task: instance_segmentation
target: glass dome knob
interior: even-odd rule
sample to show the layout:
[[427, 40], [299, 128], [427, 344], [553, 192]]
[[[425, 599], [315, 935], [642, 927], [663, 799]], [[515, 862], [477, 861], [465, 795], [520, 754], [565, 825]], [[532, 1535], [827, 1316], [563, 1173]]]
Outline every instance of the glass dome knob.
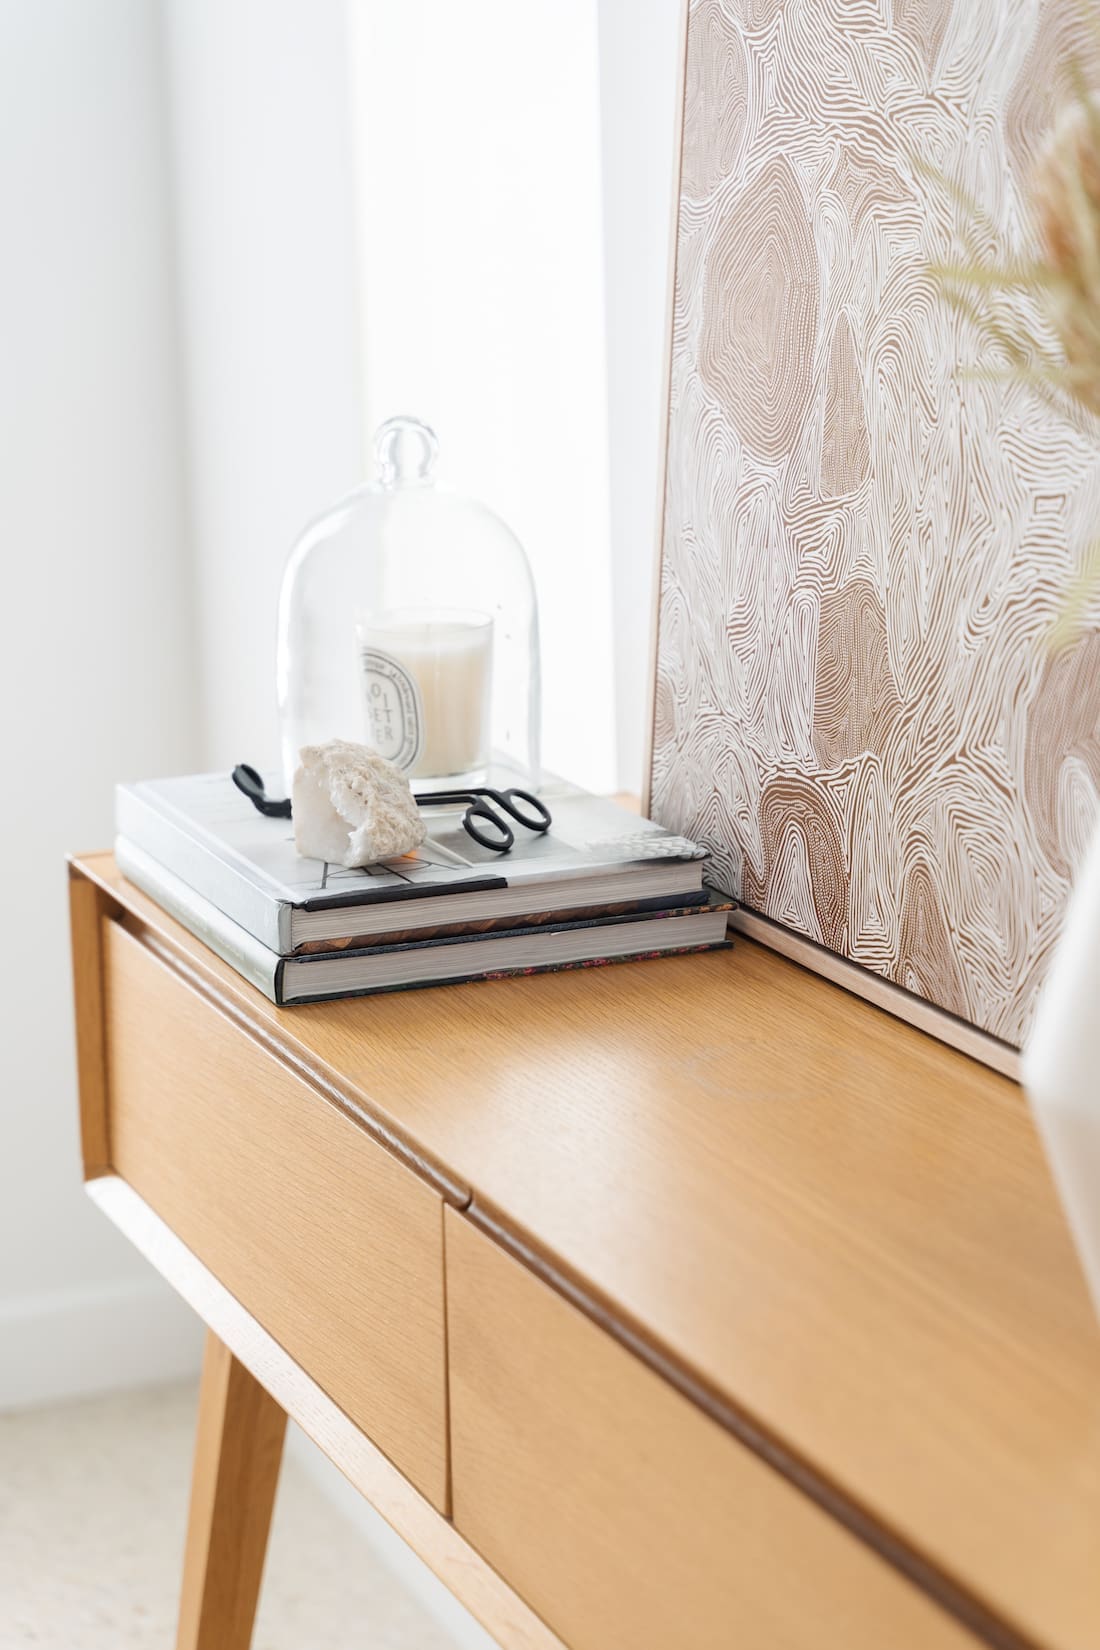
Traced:
[[438, 453], [438, 439], [430, 426], [414, 417], [401, 415], [393, 417], [381, 425], [375, 434], [374, 451], [379, 470], [379, 480], [383, 486], [392, 487], [421, 483], [432, 485]]

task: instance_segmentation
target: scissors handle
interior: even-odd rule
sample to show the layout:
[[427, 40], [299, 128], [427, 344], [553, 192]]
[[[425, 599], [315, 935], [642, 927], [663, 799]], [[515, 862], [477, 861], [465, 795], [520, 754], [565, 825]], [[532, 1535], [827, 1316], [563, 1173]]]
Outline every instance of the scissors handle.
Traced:
[[[515, 820], [529, 830], [540, 833], [547, 831], [552, 823], [552, 816], [540, 799], [531, 793], [518, 787], [512, 787], [502, 792], [492, 791], [488, 793], [496, 804], [502, 808]], [[517, 806], [517, 799], [525, 807]]]
[[[471, 838], [487, 849], [501, 853], [507, 853], [515, 843], [515, 836], [508, 824], [485, 803], [474, 800], [467, 809], [463, 821], [464, 827]], [[486, 834], [475, 821], [483, 822], [493, 834]]]
[[245, 763], [240, 763], [233, 770], [232, 779], [237, 788], [252, 802], [257, 811], [267, 817], [286, 818], [292, 817], [292, 803], [290, 798], [276, 799], [267, 796], [263, 779], [255, 768]]
[[417, 803], [428, 806], [458, 806], [468, 804], [463, 820], [464, 828], [474, 841], [491, 851], [503, 854], [511, 849], [515, 841], [515, 836], [509, 825], [493, 809], [493, 804], [518, 823], [533, 832], [542, 833], [549, 829], [553, 819], [550, 812], [536, 796], [515, 786], [502, 792], [488, 787], [472, 787], [468, 790], [417, 793]]

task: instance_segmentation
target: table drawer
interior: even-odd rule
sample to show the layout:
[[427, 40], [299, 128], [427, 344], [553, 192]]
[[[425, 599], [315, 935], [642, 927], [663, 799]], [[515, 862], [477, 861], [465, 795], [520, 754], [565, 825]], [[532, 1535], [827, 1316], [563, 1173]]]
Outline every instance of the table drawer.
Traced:
[[641, 1362], [450, 1208], [445, 1215], [454, 1517], [457, 1528], [573, 1650], [824, 1650], [977, 1650], [974, 1639], [926, 1596]]
[[112, 1165], [279, 1343], [440, 1510], [446, 1511], [446, 1413], [441, 1198], [321, 1095], [242, 1031], [117, 922], [103, 922], [109, 1151]]

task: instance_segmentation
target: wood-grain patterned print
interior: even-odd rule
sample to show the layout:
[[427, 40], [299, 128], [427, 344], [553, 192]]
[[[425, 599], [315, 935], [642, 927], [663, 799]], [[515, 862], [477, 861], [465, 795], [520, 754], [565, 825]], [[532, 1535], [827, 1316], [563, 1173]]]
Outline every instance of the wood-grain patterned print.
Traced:
[[944, 306], [927, 267], [959, 254], [958, 209], [924, 161], [982, 200], [1006, 249], [1024, 248], [1029, 169], [1075, 55], [1088, 56], [1090, 30], [1074, 0], [693, 0], [689, 13], [652, 777], [654, 817], [705, 842], [717, 883], [766, 915], [1014, 1045], [1022, 1041], [1100, 792], [1100, 631], [1091, 628], [1057, 658], [1046, 640], [1084, 542], [1100, 528], [1100, 453], [1093, 432], [1048, 412], [1028, 388], [967, 373], [988, 356], [975, 330]]

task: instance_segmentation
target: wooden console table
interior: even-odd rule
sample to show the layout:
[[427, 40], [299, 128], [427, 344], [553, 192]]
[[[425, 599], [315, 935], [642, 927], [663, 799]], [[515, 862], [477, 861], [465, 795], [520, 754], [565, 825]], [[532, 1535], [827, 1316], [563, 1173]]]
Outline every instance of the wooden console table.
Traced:
[[1100, 1337], [1021, 1094], [1012, 1084], [745, 939], [731, 953], [277, 1010], [121, 878], [107, 854], [71, 866], [84, 1164], [89, 1193], [208, 1324], [179, 1650], [241, 1650], [249, 1642], [286, 1415], [290, 1414], [509, 1650], [963, 1650], [967, 1646], [1091, 1650], [1100, 1646]]

